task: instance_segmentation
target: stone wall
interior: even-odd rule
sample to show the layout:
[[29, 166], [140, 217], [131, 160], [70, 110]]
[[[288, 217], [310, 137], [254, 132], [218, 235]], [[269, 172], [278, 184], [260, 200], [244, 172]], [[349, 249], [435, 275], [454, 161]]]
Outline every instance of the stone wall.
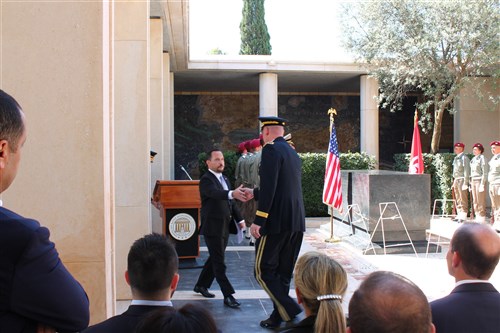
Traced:
[[[188, 179], [178, 165], [183, 165], [194, 179], [199, 179], [197, 155], [214, 147], [220, 147], [224, 150], [236, 150], [237, 143], [259, 136], [258, 120], [259, 108], [259, 98], [257, 94], [241, 94], [217, 94], [188, 95], [180, 94], [174, 97], [175, 123], [175, 149], [176, 179]], [[360, 152], [360, 102], [359, 95], [334, 95], [290, 94], [278, 95], [278, 115], [289, 120], [285, 133], [292, 133], [294, 143], [298, 152], [326, 152], [329, 138], [329, 118], [326, 112], [332, 107], [338, 111], [335, 121], [340, 152]], [[403, 102], [403, 112], [392, 113], [387, 110], [379, 110], [379, 128], [380, 164], [381, 168], [392, 168], [394, 153], [410, 153], [413, 128], [414, 107], [417, 97], [409, 97]], [[442, 151], [450, 151], [453, 144], [453, 117], [445, 112], [440, 146]], [[425, 134], [421, 129], [422, 152], [430, 152], [431, 133]]]
[[[183, 165], [194, 179], [199, 179], [197, 154], [218, 146], [224, 150], [236, 150], [237, 144], [245, 140], [256, 138], [259, 134], [259, 124], [257, 119], [259, 112], [259, 98], [257, 94], [219, 95], [207, 95], [176, 95], [174, 99], [175, 121], [175, 149], [176, 179], [186, 179], [185, 175], [180, 169], [179, 164]], [[280, 95], [278, 99], [278, 115], [289, 120], [289, 124], [286, 128], [286, 133], [291, 133], [298, 152], [326, 152], [329, 138], [329, 118], [327, 114], [328, 109], [334, 107], [338, 113], [335, 121], [339, 145], [341, 152], [354, 151], [359, 151], [359, 141], [360, 115], [359, 96], [293, 95]]]

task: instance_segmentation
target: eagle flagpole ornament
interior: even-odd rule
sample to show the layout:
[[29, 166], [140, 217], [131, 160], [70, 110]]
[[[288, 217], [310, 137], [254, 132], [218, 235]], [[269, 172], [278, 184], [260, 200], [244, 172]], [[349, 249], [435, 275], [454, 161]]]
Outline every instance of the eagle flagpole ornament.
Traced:
[[[326, 161], [323, 195], [323, 202], [330, 207], [337, 209], [339, 213], [343, 213], [342, 204], [342, 190], [340, 166], [340, 160], [336, 133], [334, 121], [334, 115], [337, 115], [337, 111], [333, 108], [328, 109], [328, 114], [330, 117], [330, 136]], [[337, 242], [341, 240], [333, 236], [333, 209], [330, 215], [331, 232], [331, 238], [324, 241], [328, 242]]]

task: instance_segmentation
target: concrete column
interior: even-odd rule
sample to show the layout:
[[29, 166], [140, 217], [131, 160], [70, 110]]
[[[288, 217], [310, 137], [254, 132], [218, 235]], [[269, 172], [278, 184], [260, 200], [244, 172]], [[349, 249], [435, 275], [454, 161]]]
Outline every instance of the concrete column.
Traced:
[[110, 33], [114, 6], [108, 2], [38, 2], [2, 1], [0, 7], [1, 37], [0, 88], [14, 96], [21, 105], [26, 115], [28, 139], [23, 147], [19, 170], [15, 182], [2, 195], [4, 206], [20, 214], [37, 220], [51, 231], [51, 240], [55, 243], [63, 263], [83, 286], [90, 298], [91, 323], [100, 322], [113, 313], [114, 301], [114, 289], [113, 244], [112, 233], [114, 214], [112, 195], [113, 191], [112, 120], [112, 97], [111, 76], [113, 64], [111, 38]]
[[376, 157], [377, 164], [379, 160], [379, 112], [377, 99], [379, 86], [377, 80], [367, 75], [361, 75], [360, 80], [360, 145], [361, 151]]
[[[158, 155], [155, 157], [154, 162], [150, 164], [151, 170], [150, 197], [152, 196], [153, 190], [157, 180], [165, 180], [163, 159], [164, 147], [163, 132], [168, 129], [163, 128], [164, 123], [163, 119], [164, 115], [164, 101], [163, 76], [164, 72], [163, 67], [163, 24], [161, 18], [151, 18], [150, 21], [150, 130], [151, 150], [155, 151]], [[157, 208], [150, 204], [152, 231], [161, 232], [162, 219]]]
[[116, 277], [117, 299], [131, 299], [130, 288], [126, 283], [123, 276], [126, 269], [126, 260], [128, 251], [133, 241], [150, 232], [150, 199], [151, 195], [150, 156], [150, 108], [149, 99], [150, 93], [149, 56], [150, 21], [149, 8], [149, 2], [128, 0], [115, 3], [114, 55], [115, 63], [114, 69], [115, 113], [115, 138], [114, 151], [116, 164], [115, 173], [116, 194], [115, 199], [116, 223]]
[[163, 151], [163, 158], [164, 174], [165, 180], [175, 180], [174, 135], [174, 75], [170, 71], [170, 55], [166, 51], [163, 55], [163, 98], [164, 102], [163, 127], [164, 128], [163, 135], [164, 150]]
[[275, 73], [261, 73], [259, 76], [259, 116], [278, 116], [278, 75]]

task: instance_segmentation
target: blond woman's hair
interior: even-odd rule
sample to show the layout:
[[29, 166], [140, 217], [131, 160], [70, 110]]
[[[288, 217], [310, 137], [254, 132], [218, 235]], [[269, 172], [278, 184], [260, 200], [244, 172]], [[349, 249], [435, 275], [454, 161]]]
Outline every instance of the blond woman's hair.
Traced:
[[316, 315], [315, 328], [315, 333], [344, 333], [346, 330], [346, 321], [342, 306], [342, 300], [347, 288], [347, 275], [345, 270], [338, 262], [324, 254], [312, 251], [304, 254], [298, 259], [295, 268], [294, 282], [296, 287], [302, 296], [303, 303], [309, 309], [313, 315]]

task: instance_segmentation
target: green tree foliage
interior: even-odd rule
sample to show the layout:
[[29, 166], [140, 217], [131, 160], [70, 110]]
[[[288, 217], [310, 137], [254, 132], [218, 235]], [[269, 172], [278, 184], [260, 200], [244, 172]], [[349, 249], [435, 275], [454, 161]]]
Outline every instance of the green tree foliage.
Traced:
[[226, 52], [222, 51], [221, 49], [217, 47], [218, 48], [211, 49], [211, 50], [207, 52], [207, 54], [212, 55], [226, 55]]
[[416, 105], [423, 115], [420, 122], [424, 130], [433, 130], [431, 152], [435, 153], [439, 150], [442, 116], [445, 111], [455, 112], [454, 100], [459, 96], [460, 89], [466, 85], [474, 88], [475, 95], [491, 110], [498, 104], [500, 98], [494, 91], [496, 85], [485, 85], [486, 82], [497, 83], [500, 73], [498, 61], [500, 57], [499, 37], [500, 27], [500, 6], [498, 0], [483, 0], [479, 1], [465, 0], [426, 1], [404, 0], [374, 1], [352, 2], [344, 4], [341, 16], [345, 48], [354, 54], [357, 62], [362, 63], [379, 82], [381, 91], [379, 98], [382, 107], [389, 107], [392, 111], [401, 110], [402, 100], [409, 91], [420, 91], [424, 97], [423, 101]]
[[271, 49], [270, 38], [265, 20], [264, 0], [243, 0], [244, 4], [242, 12], [242, 20], [240, 24], [240, 33], [241, 37], [240, 54], [243, 55], [271, 55]]

